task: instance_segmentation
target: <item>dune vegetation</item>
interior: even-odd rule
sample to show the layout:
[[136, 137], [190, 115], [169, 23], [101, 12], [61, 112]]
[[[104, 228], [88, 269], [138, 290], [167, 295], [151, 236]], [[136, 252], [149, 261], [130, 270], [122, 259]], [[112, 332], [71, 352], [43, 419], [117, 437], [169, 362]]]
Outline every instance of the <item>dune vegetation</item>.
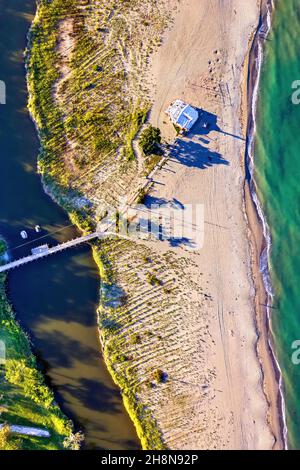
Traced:
[[[0, 450], [52, 449], [52, 450], [64, 448], [64, 441], [72, 435], [72, 423], [68, 421], [54, 401], [53, 393], [46, 385], [42, 374], [38, 369], [36, 360], [31, 350], [30, 341], [16, 320], [11, 306], [6, 297], [6, 274], [0, 274], [0, 338], [1, 346], [0, 369], [0, 422], [5, 425], [0, 431]], [[50, 438], [42, 438], [14, 435], [10, 431], [10, 425], [21, 425], [41, 428], [50, 431]], [[6, 252], [6, 243], [0, 239], [0, 259]]]
[[[54, 0], [50, 3], [46, 0], [38, 2], [38, 10], [30, 31], [26, 62], [28, 74], [29, 101], [28, 106], [37, 126], [41, 143], [41, 149], [38, 160], [38, 167], [48, 192], [67, 210], [73, 220], [84, 229], [92, 228], [95, 221], [102, 217], [104, 204], [118, 205], [121, 197], [134, 193], [147, 171], [146, 162], [135, 149], [134, 141], [145, 122], [150, 104], [146, 84], [145, 67], [152, 51], [160, 44], [160, 37], [167, 23], [167, 10], [149, 1], [134, 0], [129, 2], [107, 0], [103, 2], [80, 0]], [[136, 29], [137, 21], [142, 25]]]
[[[162, 34], [172, 19], [167, 1], [154, 2], [150, 0], [105, 0], [101, 2], [94, 0], [41, 0], [30, 32], [26, 60], [29, 95], [29, 109], [36, 123], [41, 143], [38, 165], [46, 191], [66, 209], [72, 221], [85, 231], [94, 229], [105, 213], [108, 206], [118, 208], [121, 201], [141, 200], [145, 192], [140, 189], [147, 175], [161, 158], [161, 139], [159, 130], [147, 125], [148, 112], [151, 106], [149, 91], [151, 84], [146, 72], [151, 53], [160, 46]], [[167, 447], [153, 412], [162, 396], [160, 392], [163, 387], [171, 387], [162, 378], [167, 377], [160, 362], [161, 356], [149, 356], [141, 370], [137, 363], [139, 359], [138, 346], [147, 344], [145, 352], [163, 344], [163, 337], [158, 333], [159, 323], [152, 334], [152, 319], [163, 320], [163, 309], [156, 310], [155, 306], [149, 308], [149, 315], [144, 323], [142, 336], [134, 330], [138, 317], [130, 317], [130, 279], [122, 275], [126, 282], [121, 289], [116, 261], [120, 246], [116, 241], [93, 243], [94, 258], [99, 267], [102, 284], [101, 304], [98, 311], [99, 327], [105, 360], [114, 380], [121, 390], [125, 406], [134, 422], [143, 447], [147, 449], [161, 449]], [[141, 265], [148, 294], [157, 298], [158, 302], [167, 302], [170, 292], [164, 281], [159, 283], [155, 265], [150, 273], [148, 249], [140, 247], [139, 253], [132, 259]], [[124, 242], [124, 254], [131, 256], [132, 244]], [[142, 310], [137, 310], [138, 315], [147, 307], [145, 300]]]

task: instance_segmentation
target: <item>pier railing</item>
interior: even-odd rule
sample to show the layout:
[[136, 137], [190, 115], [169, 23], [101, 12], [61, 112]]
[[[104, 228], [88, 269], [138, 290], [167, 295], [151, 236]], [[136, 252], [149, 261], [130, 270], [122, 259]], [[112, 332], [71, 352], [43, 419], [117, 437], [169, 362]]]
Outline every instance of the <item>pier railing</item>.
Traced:
[[0, 266], [0, 273], [13, 269], [36, 260], [56, 253], [83, 243], [91, 240], [96, 238], [100, 238], [105, 234], [102, 232], [94, 232], [94, 233], [82, 236], [57, 245], [46, 250], [40, 253], [30, 255], [8, 263]]

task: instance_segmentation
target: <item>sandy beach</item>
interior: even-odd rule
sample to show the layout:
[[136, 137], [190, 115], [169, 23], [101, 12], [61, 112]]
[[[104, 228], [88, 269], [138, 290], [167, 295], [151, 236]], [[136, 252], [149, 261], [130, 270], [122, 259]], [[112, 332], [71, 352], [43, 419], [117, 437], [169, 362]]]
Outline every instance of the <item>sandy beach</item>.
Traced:
[[[208, 349], [203, 348], [206, 366], [215, 371], [214, 380], [210, 383], [209, 402], [191, 391], [189, 404], [190, 418], [188, 429], [182, 430], [191, 448], [263, 449], [282, 448], [278, 402], [278, 386], [268, 347], [266, 316], [260, 305], [265, 303], [265, 294], [257, 266], [262, 240], [258, 222], [249, 196], [245, 205], [245, 148], [247, 125], [247, 81], [249, 52], [259, 19], [260, 3], [254, 0], [244, 2], [229, 0], [225, 2], [189, 0], [181, 3], [172, 28], [166, 33], [163, 44], [152, 60], [152, 82], [154, 89], [151, 122], [162, 130], [163, 138], [170, 143], [176, 138], [175, 131], [163, 111], [178, 97], [209, 113], [215, 128], [205, 136], [195, 130], [187, 137], [178, 137], [167, 165], [156, 175], [151, 197], [167, 201], [178, 200], [182, 204], [203, 204], [205, 213], [204, 247], [193, 253], [194, 269], [203, 272], [201, 283], [207, 284], [212, 300], [207, 318], [212, 341]], [[191, 368], [195, 380], [197, 368], [196, 362], [185, 365], [187, 376]], [[172, 403], [168, 402], [160, 415], [172, 413]], [[172, 443], [175, 448], [181, 448], [182, 442], [179, 438]], [[159, 418], [159, 423], [164, 435], [166, 422]], [[166, 433], [177, 433], [174, 429], [167, 429]], [[257, 350], [258, 330], [261, 335]], [[195, 356], [191, 354], [191, 361], [196, 361]], [[190, 317], [186, 322], [193, 324]]]
[[[147, 205], [160, 203], [183, 208], [191, 205], [204, 207], [203, 245], [195, 247], [189, 238], [161, 240], [144, 233], [141, 240], [106, 239], [93, 246], [101, 277], [101, 299], [98, 311], [99, 330], [105, 361], [114, 380], [121, 389], [125, 406], [134, 422], [144, 449], [283, 449], [279, 376], [269, 342], [269, 327], [265, 305], [268, 301], [258, 263], [265, 241], [246, 177], [245, 154], [249, 134], [254, 82], [248, 72], [257, 65], [256, 49], [251, 48], [259, 26], [264, 2], [257, 0], [163, 0], [156, 2], [141, 0], [134, 9], [124, 4], [116, 11], [112, 1], [85, 11], [84, 19], [75, 15], [64, 24], [65, 35], [59, 34], [58, 60], [61, 68], [61, 78], [47, 91], [64, 117], [73, 118], [76, 125], [68, 126], [67, 136], [58, 133], [55, 140], [59, 157], [55, 164], [48, 158], [45, 175], [54, 171], [56, 179], [79, 191], [92, 208], [90, 216], [99, 221], [107, 205], [119, 208], [120, 202], [136, 200], [137, 193], [144, 201], [143, 183], [151, 181], [146, 155], [137, 155], [138, 139], [151, 102], [150, 123], [161, 130], [167, 161], [154, 175], [151, 190], [144, 200]], [[174, 100], [179, 98], [204, 112], [188, 136], [178, 136], [165, 111]], [[73, 71], [71, 36], [78, 30], [90, 39], [84, 43], [90, 52], [81, 55]], [[104, 114], [96, 126], [90, 109], [98, 119], [99, 105]], [[107, 135], [109, 140], [95, 141], [95, 135]], [[51, 128], [53, 123], [51, 106], [47, 111]], [[105, 27], [99, 32], [99, 17]], [[86, 122], [77, 109], [84, 110]], [[30, 83], [37, 85], [34, 74]], [[106, 9], [109, 5], [112, 9], [108, 16]], [[83, 223], [81, 215], [76, 224]], [[85, 71], [78, 76], [78, 68]]]

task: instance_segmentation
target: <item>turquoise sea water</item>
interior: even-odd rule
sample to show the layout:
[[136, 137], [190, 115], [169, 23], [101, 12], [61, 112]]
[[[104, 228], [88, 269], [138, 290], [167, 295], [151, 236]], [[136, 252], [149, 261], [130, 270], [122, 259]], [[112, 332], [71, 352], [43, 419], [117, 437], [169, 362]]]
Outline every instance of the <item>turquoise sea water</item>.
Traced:
[[272, 322], [275, 339], [276, 354], [284, 376], [287, 425], [289, 432], [289, 448], [300, 449], [300, 365], [294, 365], [292, 361], [292, 343], [296, 340], [300, 340], [300, 105], [292, 104], [292, 83], [300, 78], [300, 0], [276, 0], [271, 33], [266, 44], [264, 63], [261, 76], [257, 118], [257, 133], [255, 149], [255, 178], [257, 183], [259, 197], [272, 235], [271, 272], [274, 294], [274, 306], [279, 308], [272, 310]]

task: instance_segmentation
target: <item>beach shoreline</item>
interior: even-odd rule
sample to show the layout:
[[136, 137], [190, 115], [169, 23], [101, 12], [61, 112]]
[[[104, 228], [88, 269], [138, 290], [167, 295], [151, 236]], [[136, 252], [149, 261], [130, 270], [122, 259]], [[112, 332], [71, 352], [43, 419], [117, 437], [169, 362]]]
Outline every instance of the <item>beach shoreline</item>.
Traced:
[[[235, 175], [242, 171], [243, 175], [243, 183], [240, 187], [244, 197], [238, 203], [247, 227], [245, 238], [248, 248], [239, 249], [241, 276], [243, 278], [241, 263], [247, 264], [247, 273], [250, 290], [248, 306], [240, 307], [252, 311], [251, 315], [256, 335], [254, 344], [249, 337], [249, 349], [246, 361], [252, 362], [250, 348], [252, 348], [259, 366], [261, 375], [259, 381], [264, 397], [266, 408], [263, 412], [263, 400], [257, 395], [256, 404], [253, 404], [253, 409], [259, 406], [258, 398], [261, 402], [261, 412], [265, 422], [273, 438], [272, 444], [267, 440], [267, 435], [262, 426], [260, 431], [249, 431], [248, 438], [241, 437], [238, 448], [263, 448], [280, 449], [286, 447], [285, 440], [284, 412], [282, 397], [279, 390], [281, 380], [278, 365], [270, 341], [270, 331], [267, 312], [261, 313], [261, 304], [268, 305], [260, 273], [261, 249], [263, 241], [260, 222], [256, 216], [248, 183], [249, 169], [245, 162], [245, 153], [249, 148], [249, 136], [251, 136], [251, 117], [254, 109], [252, 104], [256, 98], [255, 94], [258, 84], [258, 80], [249, 81], [249, 73], [252, 78], [257, 60], [257, 50], [256, 43], [263, 31], [266, 35], [270, 26], [270, 1], [257, 3], [256, 18], [248, 31], [248, 41], [247, 46], [245, 31], [243, 39], [244, 49], [243, 58], [236, 61], [232, 56], [231, 60], [235, 60], [236, 64], [233, 68], [233, 77], [229, 78], [228, 70], [222, 69], [219, 76], [220, 83], [226, 80], [230, 89], [235, 84], [235, 94], [230, 96], [236, 106], [241, 129], [246, 138], [248, 144], [241, 153], [240, 170], [234, 168]], [[217, 49], [217, 41], [214, 37], [214, 27], [213, 20], [209, 18], [211, 11], [207, 11], [206, 21], [211, 25], [210, 38], [204, 31], [197, 40], [203, 51], [200, 57], [194, 56], [204, 64], [192, 63], [193, 54], [197, 54], [197, 47], [185, 50], [187, 40], [183, 36], [180, 28], [184, 29], [188, 23], [192, 32], [196, 22], [190, 16], [190, 10], [199, 15], [203, 14], [201, 7], [195, 2], [189, 2], [190, 9], [185, 5], [181, 6], [185, 11], [175, 24], [181, 36], [184, 52], [188, 52], [188, 56], [181, 55], [183, 62], [179, 63], [175, 46], [175, 35], [168, 32], [162, 47], [166, 49], [173, 46], [175, 66], [170, 60], [166, 68], [161, 57], [167, 58], [160, 49], [154, 68], [154, 74], [158, 84], [151, 115], [151, 123], [163, 129], [163, 136], [171, 142], [173, 130], [162, 119], [162, 111], [170, 101], [176, 98], [181, 89], [181, 96], [189, 102], [205, 109], [216, 109], [215, 114], [226, 122], [230, 117], [223, 95], [223, 109], [211, 100], [208, 93], [201, 92], [200, 88], [209, 90], [204, 66], [206, 50], [212, 44]], [[172, 177], [160, 179], [159, 183], [165, 185], [169, 189], [156, 188], [155, 197], [168, 199], [175, 194], [177, 199], [181, 200], [179, 194], [186, 198], [186, 202], [190, 202], [193, 186], [192, 179], [196, 176], [190, 172], [190, 195], [182, 188], [181, 194], [175, 184], [172, 189]], [[224, 30], [219, 34], [223, 35], [223, 47], [222, 55], [228, 56], [235, 40], [228, 39], [224, 23], [227, 24], [223, 7], [210, 4], [207, 9], [214, 10], [215, 18], [221, 18]], [[227, 198], [233, 199], [237, 204], [238, 196], [231, 196], [228, 192], [224, 182], [225, 174], [221, 177], [214, 175], [207, 177], [198, 173], [198, 183], [204, 186], [209, 193], [211, 184], [216, 185], [216, 178]], [[207, 268], [217, 262], [216, 256], [207, 245], [207, 253], [200, 255]], [[231, 156], [242, 148], [236, 144], [220, 143]], [[234, 354], [226, 337], [227, 333], [226, 328], [222, 327], [226, 344], [224, 352], [225, 357]], [[202, 197], [211, 212], [216, 210], [216, 200], [213, 204], [211, 199], [202, 193]], [[187, 185], [187, 170], [183, 170], [177, 178], [177, 184]], [[245, 244], [241, 239], [243, 231], [243, 222], [235, 223], [240, 226], [240, 234], [235, 236], [233, 242]], [[248, 420], [250, 425], [251, 414], [246, 418], [243, 411], [236, 409], [235, 413], [241, 415], [236, 419], [244, 422]], [[247, 6], [249, 15], [254, 18], [255, 2], [249, 2]], [[236, 221], [240, 220], [236, 209], [232, 206], [233, 213], [229, 217]], [[230, 294], [227, 290], [222, 301], [230, 306]], [[243, 384], [243, 373], [239, 373], [233, 369], [233, 374], [237, 374], [235, 378]], [[247, 13], [238, 12], [240, 16], [239, 21], [244, 21], [247, 25]], [[230, 2], [231, 9], [235, 7], [234, 15], [237, 15], [238, 2]], [[216, 277], [216, 283], [222, 280], [225, 289], [225, 270], [221, 277]], [[244, 379], [249, 381], [249, 388], [253, 380], [249, 371]], [[227, 270], [232, 269], [229, 260], [222, 268]], [[233, 333], [239, 335], [239, 329], [243, 330], [245, 326], [241, 324]], [[196, 97], [195, 89], [190, 93], [191, 83], [198, 88]], [[237, 126], [237, 121], [235, 117], [231, 117], [232, 125]], [[178, 167], [169, 164], [169, 169], [178, 171]], [[212, 65], [213, 75], [217, 74], [217, 68]], [[259, 435], [265, 435], [265, 443], [260, 439]], [[218, 235], [219, 240], [222, 244], [224, 237]], [[225, 209], [224, 204], [220, 199], [219, 204]], [[232, 445], [228, 442], [226, 447], [230, 449]], [[213, 140], [222, 140], [216, 135]], [[160, 85], [159, 80], [167, 82]], [[210, 58], [208, 62], [210, 67], [212, 62]], [[184, 183], [179, 183], [180, 179], [184, 179]], [[252, 440], [256, 433], [257, 440]], [[197, 192], [195, 187], [193, 198]], [[240, 288], [236, 290], [238, 297]], [[223, 404], [227, 401], [224, 396]], [[229, 251], [228, 246], [223, 249]], [[221, 366], [217, 364], [220, 369], [221, 375]], [[169, 79], [169, 74], [173, 80]], [[174, 71], [172, 76], [172, 67]]]
[[271, 29], [272, 16], [275, 8], [273, 0], [263, 0], [261, 7], [261, 18], [249, 54], [249, 68], [247, 80], [248, 109], [247, 140], [245, 160], [246, 175], [245, 184], [245, 199], [246, 213], [250, 231], [251, 232], [249, 241], [252, 246], [251, 260], [253, 281], [256, 287], [256, 291], [254, 300], [257, 319], [257, 326], [260, 339], [257, 344], [257, 354], [262, 366], [262, 370], [264, 377], [264, 389], [270, 408], [268, 420], [274, 435], [280, 436], [280, 440], [276, 440], [274, 449], [282, 448], [287, 449], [287, 429], [285, 417], [285, 405], [283, 391], [283, 380], [280, 368], [274, 349], [274, 341], [271, 322], [271, 310], [273, 301], [272, 286], [269, 269], [269, 253], [272, 245], [270, 233], [266, 220], [257, 195], [256, 183], [254, 177], [254, 145], [256, 129], [256, 108], [257, 104], [261, 69], [263, 61], [263, 45]]

